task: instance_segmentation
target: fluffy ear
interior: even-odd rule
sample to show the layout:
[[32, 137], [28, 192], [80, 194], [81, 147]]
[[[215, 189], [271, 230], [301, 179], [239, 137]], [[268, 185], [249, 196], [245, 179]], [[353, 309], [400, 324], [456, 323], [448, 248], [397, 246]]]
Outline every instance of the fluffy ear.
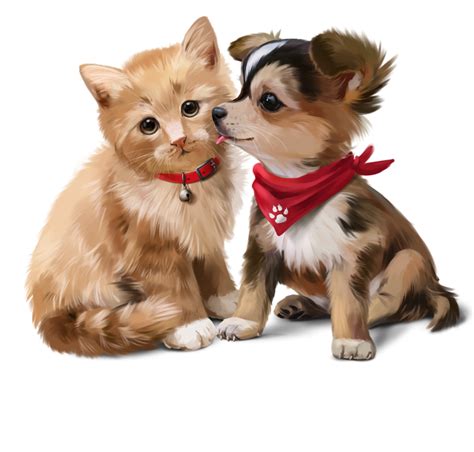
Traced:
[[394, 58], [384, 62], [386, 54], [381, 47], [370, 42], [366, 37], [346, 32], [342, 33], [335, 30], [329, 30], [313, 38], [311, 42], [310, 51], [311, 56], [318, 70], [324, 75], [334, 78], [338, 85], [339, 96], [356, 111], [362, 114], [371, 113], [380, 107], [381, 99], [375, 94], [388, 83], [389, 77], [394, 65]]
[[120, 92], [126, 87], [130, 87], [130, 81], [122, 70], [111, 67], [91, 64], [80, 65], [80, 73], [87, 87], [101, 107], [108, 107], [113, 100], [117, 98]]
[[215, 66], [218, 60], [219, 54], [216, 35], [207, 17], [201, 17], [194, 22], [185, 35], [182, 45], [185, 51], [196, 57], [201, 58], [205, 61], [207, 66], [211, 67]]
[[234, 59], [238, 61], [242, 61], [252, 50], [269, 41], [278, 40], [280, 37], [280, 31], [276, 33], [271, 32], [269, 33], [261, 33], [253, 34], [241, 37], [231, 43], [228, 50], [230, 54]]

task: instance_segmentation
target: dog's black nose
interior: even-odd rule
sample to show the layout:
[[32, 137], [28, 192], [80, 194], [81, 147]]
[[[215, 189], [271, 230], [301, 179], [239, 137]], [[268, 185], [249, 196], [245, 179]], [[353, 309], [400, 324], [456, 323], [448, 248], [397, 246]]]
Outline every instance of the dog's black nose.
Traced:
[[227, 110], [221, 107], [214, 107], [212, 111], [212, 117], [215, 123], [227, 116]]

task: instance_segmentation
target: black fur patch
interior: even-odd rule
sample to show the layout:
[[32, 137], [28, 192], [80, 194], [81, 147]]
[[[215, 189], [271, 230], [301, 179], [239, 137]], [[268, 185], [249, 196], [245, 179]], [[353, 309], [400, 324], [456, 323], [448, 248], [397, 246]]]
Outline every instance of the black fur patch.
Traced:
[[[310, 41], [298, 39], [288, 39], [286, 43], [263, 56], [251, 69], [247, 77], [244, 77], [242, 88], [240, 94], [234, 101], [239, 101], [250, 95], [250, 85], [256, 73], [263, 67], [275, 62], [280, 65], [288, 65], [294, 69], [299, 84], [299, 88], [302, 94], [310, 100], [315, 100], [320, 92], [316, 79], [316, 68], [309, 54]], [[242, 66], [242, 73], [245, 75], [249, 57], [262, 46], [255, 48], [243, 61]]]
[[354, 236], [356, 232], [363, 232], [368, 230], [373, 221], [373, 207], [368, 199], [358, 198], [350, 196], [347, 201], [349, 208], [346, 216], [348, 221], [342, 218], [338, 218], [338, 221], [345, 234], [349, 236]]

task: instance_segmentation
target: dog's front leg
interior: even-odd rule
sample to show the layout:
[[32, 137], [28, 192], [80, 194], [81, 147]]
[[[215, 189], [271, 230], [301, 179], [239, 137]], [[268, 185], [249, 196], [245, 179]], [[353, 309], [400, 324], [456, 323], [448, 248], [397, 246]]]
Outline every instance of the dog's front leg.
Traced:
[[328, 285], [329, 289], [331, 318], [333, 333], [332, 353], [336, 358], [345, 359], [366, 360], [375, 357], [375, 347], [368, 330], [368, 310], [369, 296], [368, 291], [369, 281], [354, 268], [347, 263], [343, 263], [333, 269], [329, 275]]
[[239, 339], [248, 339], [261, 335], [267, 321], [279, 276], [281, 260], [281, 254], [276, 251], [264, 251], [254, 235], [250, 235], [248, 245], [244, 257], [243, 276], [239, 296], [238, 306], [232, 317], [225, 320], [218, 326], [218, 336], [222, 339], [232, 340]]

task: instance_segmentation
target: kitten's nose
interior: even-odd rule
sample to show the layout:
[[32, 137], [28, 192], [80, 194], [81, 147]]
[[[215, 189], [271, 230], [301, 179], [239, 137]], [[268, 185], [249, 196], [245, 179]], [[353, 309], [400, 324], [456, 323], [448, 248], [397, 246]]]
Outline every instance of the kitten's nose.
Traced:
[[212, 111], [212, 117], [215, 123], [224, 118], [227, 116], [227, 110], [221, 107], [214, 107]]
[[182, 136], [178, 138], [171, 142], [171, 144], [181, 148], [183, 148], [186, 142], [187, 137], [186, 136]]

